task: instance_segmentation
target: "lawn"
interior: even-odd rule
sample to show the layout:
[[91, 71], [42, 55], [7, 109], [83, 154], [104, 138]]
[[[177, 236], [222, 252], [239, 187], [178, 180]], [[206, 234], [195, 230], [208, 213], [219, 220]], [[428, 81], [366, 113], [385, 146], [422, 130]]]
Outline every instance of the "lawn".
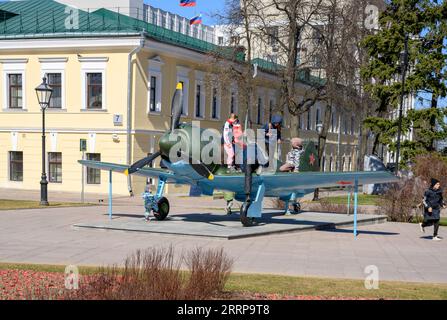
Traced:
[[[0, 210], [4, 210], [25, 209], [47, 208], [49, 207], [41, 206], [40, 205], [39, 201], [16, 200], [6, 200], [0, 199]], [[60, 202], [50, 202], [49, 208], [60, 207], [71, 207], [86, 206], [90, 206], [95, 205], [90, 203], [82, 203]]]
[[[336, 298], [379, 299], [447, 299], [447, 284], [429, 284], [417, 283], [381, 281], [379, 290], [365, 290], [363, 280], [351, 280], [309, 277], [299, 277], [272, 275], [246, 274], [234, 273], [230, 277], [226, 285], [225, 290], [236, 295], [244, 293], [252, 294], [279, 295], [279, 297], [288, 296], [298, 296]], [[0, 270], [27, 270], [37, 272], [56, 272], [60, 273], [64, 272], [64, 266], [52, 265], [20, 264], [14, 264], [0, 263]], [[94, 267], [80, 267], [79, 270], [81, 275], [94, 274], [98, 268]]]
[[[358, 205], [378, 205], [381, 199], [381, 196], [373, 195], [369, 195], [359, 194], [358, 197]], [[340, 196], [324, 197], [320, 200], [324, 200], [332, 204], [347, 204], [348, 202], [348, 196], [346, 195], [344, 196]], [[353, 203], [353, 195], [351, 198], [351, 203]]]

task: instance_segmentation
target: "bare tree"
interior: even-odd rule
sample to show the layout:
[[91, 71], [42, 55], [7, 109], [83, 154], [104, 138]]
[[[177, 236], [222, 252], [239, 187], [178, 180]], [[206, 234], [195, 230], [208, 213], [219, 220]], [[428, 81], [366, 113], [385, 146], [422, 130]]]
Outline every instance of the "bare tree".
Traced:
[[[292, 135], [299, 135], [299, 120], [301, 115], [307, 112], [318, 102], [326, 107], [322, 120], [323, 130], [319, 137], [319, 147], [318, 154], [321, 161], [331, 123], [333, 109], [338, 109], [339, 117], [344, 113], [356, 114], [356, 123], [361, 124], [364, 118], [374, 112], [375, 107], [373, 101], [364, 93], [360, 69], [366, 58], [361, 41], [371, 31], [365, 28], [365, 7], [372, 1], [334, 0], [231, 0], [227, 3], [229, 12], [235, 13], [231, 17], [230, 39], [236, 39], [240, 42], [229, 43], [236, 47], [240, 45], [245, 47], [245, 67], [225, 68], [226, 72], [238, 70], [239, 77], [245, 81], [246, 105], [249, 111], [254, 83], [252, 77], [251, 59], [258, 57], [266, 58], [275, 54], [278, 61], [269, 61], [280, 81], [280, 97], [277, 109], [281, 112], [287, 109], [291, 117]], [[360, 129], [362, 138], [359, 155], [366, 154], [366, 139], [368, 132], [364, 129]], [[340, 162], [337, 158], [337, 170]]]

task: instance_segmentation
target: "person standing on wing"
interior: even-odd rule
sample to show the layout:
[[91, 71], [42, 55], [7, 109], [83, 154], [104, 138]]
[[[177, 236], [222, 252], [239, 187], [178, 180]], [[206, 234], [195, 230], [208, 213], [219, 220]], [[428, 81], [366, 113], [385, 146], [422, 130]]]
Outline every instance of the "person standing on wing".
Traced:
[[222, 141], [223, 139], [224, 148], [226, 156], [226, 162], [228, 169], [229, 172], [234, 172], [235, 170], [234, 164], [235, 156], [235, 151], [233, 146], [234, 142], [233, 127], [234, 122], [236, 121], [238, 117], [233, 112], [225, 123], [223, 129], [223, 134]]
[[432, 178], [430, 188], [424, 192], [424, 198], [423, 202], [424, 206], [424, 222], [420, 223], [421, 232], [425, 233], [425, 227], [434, 226], [433, 240], [438, 241], [442, 240], [442, 238], [438, 236], [439, 225], [440, 219], [440, 214], [441, 208], [445, 208], [441, 186], [440, 182], [436, 179]]

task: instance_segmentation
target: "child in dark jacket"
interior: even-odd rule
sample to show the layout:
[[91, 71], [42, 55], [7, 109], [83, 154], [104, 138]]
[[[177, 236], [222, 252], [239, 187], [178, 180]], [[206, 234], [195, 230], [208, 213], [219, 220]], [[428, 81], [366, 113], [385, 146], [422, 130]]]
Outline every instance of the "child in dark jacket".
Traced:
[[420, 223], [421, 232], [425, 232], [425, 227], [434, 226], [433, 240], [438, 241], [442, 240], [442, 238], [438, 236], [439, 225], [441, 208], [445, 208], [445, 204], [444, 204], [441, 186], [438, 180], [433, 178], [429, 189], [425, 191], [424, 196], [423, 205], [424, 203], [424, 222]]

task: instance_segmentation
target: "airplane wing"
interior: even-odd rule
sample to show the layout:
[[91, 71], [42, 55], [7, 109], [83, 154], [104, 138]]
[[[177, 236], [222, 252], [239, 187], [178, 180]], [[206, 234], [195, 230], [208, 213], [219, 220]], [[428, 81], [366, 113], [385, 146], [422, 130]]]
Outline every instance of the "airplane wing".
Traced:
[[273, 190], [282, 188], [309, 189], [327, 187], [353, 185], [357, 178], [359, 186], [360, 185], [382, 183], [390, 183], [400, 181], [397, 177], [391, 173], [386, 171], [363, 171], [359, 172], [316, 172], [290, 173], [283, 173], [272, 175], [261, 176], [266, 186]]
[[[286, 194], [300, 190], [304, 190], [327, 187], [354, 185], [355, 180], [357, 177], [359, 185], [396, 182], [400, 180], [391, 173], [386, 171], [363, 171], [361, 172], [312, 172], [290, 173], [276, 173], [271, 175], [265, 174], [259, 176], [253, 175], [253, 185], [257, 186], [264, 183], [266, 190], [266, 194], [277, 195]], [[215, 176], [214, 182], [216, 189], [229, 190], [239, 193], [243, 193], [243, 183], [244, 179], [243, 175], [231, 175], [227, 176]]]
[[[181, 177], [175, 176], [174, 173], [168, 170], [157, 168], [151, 168], [145, 167], [133, 174], [143, 176], [157, 178], [164, 178], [167, 182], [184, 183], [188, 183], [185, 179]], [[83, 165], [87, 167], [97, 169], [122, 173], [131, 166], [112, 163], [94, 161], [84, 160], [79, 160], [78, 162]]]

